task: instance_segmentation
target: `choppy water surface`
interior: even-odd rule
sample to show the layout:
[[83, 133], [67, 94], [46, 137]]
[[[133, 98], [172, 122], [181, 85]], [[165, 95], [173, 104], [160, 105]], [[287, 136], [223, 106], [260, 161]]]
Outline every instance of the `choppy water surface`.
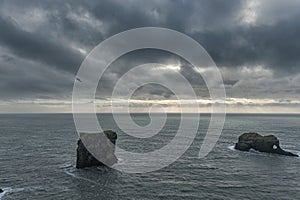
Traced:
[[[259, 132], [264, 135], [273, 134], [279, 138], [283, 148], [299, 154], [300, 150], [300, 115], [228, 115], [222, 135], [212, 152], [204, 159], [198, 159], [199, 148], [207, 129], [210, 117], [209, 115], [201, 115], [200, 125], [197, 136], [191, 146], [181, 158], [166, 168], [153, 172], [142, 174], [128, 174], [107, 168], [93, 168], [80, 170], [74, 169], [77, 137], [73, 121], [72, 115], [62, 114], [35, 114], [31, 115], [0, 115], [0, 188], [5, 190], [0, 195], [0, 199], [117, 199], [253, 199], [300, 199], [300, 158], [254, 152], [240, 152], [233, 149], [234, 144], [241, 133], [249, 131]], [[119, 130], [109, 114], [99, 116], [100, 123], [107, 129], [112, 129], [118, 132], [118, 146], [128, 151], [139, 152], [148, 152], [166, 145], [175, 136], [181, 115], [172, 114], [168, 116], [167, 124], [159, 134], [147, 139], [138, 139], [127, 135]], [[150, 122], [148, 115], [139, 114], [133, 116], [137, 124], [144, 125]], [[192, 115], [188, 117], [196, 117]]]

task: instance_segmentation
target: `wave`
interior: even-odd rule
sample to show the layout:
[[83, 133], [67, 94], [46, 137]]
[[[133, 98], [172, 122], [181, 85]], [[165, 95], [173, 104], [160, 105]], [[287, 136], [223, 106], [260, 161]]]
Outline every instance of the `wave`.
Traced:
[[233, 147], [235, 147], [235, 145], [230, 145], [229, 144], [228, 149], [233, 150], [237, 150]]
[[2, 188], [3, 192], [1, 193], [0, 194], [0, 198], [1, 200], [3, 196], [7, 193], [8, 193], [12, 192], [12, 188], [10, 187], [5, 187], [7, 188]]
[[76, 170], [75, 166], [66, 164], [63, 168], [64, 168], [64, 172], [68, 175], [74, 177], [72, 178], [83, 180], [96, 185], [100, 185], [97, 182], [90, 179], [79, 176], [76, 172]]
[[3, 191], [4, 192], [0, 193], [0, 200], [1, 200], [4, 195], [7, 194], [17, 192], [24, 191], [24, 188], [16, 188], [14, 189], [10, 187], [9, 187], [2, 188]]

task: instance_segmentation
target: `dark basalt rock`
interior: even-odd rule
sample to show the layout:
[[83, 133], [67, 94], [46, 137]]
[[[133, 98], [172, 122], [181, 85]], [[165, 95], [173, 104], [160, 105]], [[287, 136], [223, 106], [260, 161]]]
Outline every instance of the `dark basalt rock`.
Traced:
[[0, 193], [4, 192], [0, 187]]
[[258, 151], [263, 152], [272, 153], [290, 156], [299, 156], [296, 154], [294, 154], [290, 152], [285, 151], [281, 148], [279, 144], [279, 140], [273, 135], [263, 136], [257, 133], [253, 133], [249, 132], [251, 133], [245, 133], [238, 137], [238, 143], [235, 144], [235, 149], [243, 151], [249, 151], [251, 148]]
[[[117, 159], [114, 153], [115, 153], [115, 146], [117, 138], [117, 134], [111, 130], [107, 130], [102, 133], [82, 133], [80, 134], [80, 138], [77, 143], [77, 155], [76, 168], [80, 169], [81, 168], [96, 166], [110, 166], [116, 163]], [[93, 156], [91, 153], [89, 152], [93, 152]]]

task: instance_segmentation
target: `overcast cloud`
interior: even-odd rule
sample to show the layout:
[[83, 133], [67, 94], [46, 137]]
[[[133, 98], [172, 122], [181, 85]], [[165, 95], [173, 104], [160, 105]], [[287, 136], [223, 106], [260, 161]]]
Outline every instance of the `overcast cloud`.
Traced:
[[[70, 112], [71, 93], [76, 72], [86, 55], [98, 44], [105, 39], [120, 32], [133, 28], [152, 26], [170, 28], [185, 33], [200, 43], [206, 49], [220, 69], [223, 77], [228, 99], [228, 105], [232, 112], [300, 112], [300, 105], [298, 100], [300, 96], [300, 0], [266, 0], [262, 1], [254, 0], [159, 0], [145, 1], [135, 0], [87, 0], [83, 1], [37, 0], [1, 0], [0, 8], [0, 112], [36, 112], [63, 111]], [[100, 82], [102, 86], [98, 91], [97, 96], [101, 101], [98, 108], [103, 109], [115, 83], [131, 67], [150, 62], [162, 63], [172, 66], [189, 79], [192, 85], [200, 99], [208, 99], [209, 95], [204, 82], [192, 69], [186, 61], [173, 54], [156, 50], [145, 50], [130, 53], [115, 61]], [[146, 100], [151, 99], [174, 100], [174, 94], [166, 88], [149, 85], [138, 90], [134, 97]], [[150, 79], [158, 74], [146, 70], [138, 79]], [[172, 80], [172, 76], [162, 69], [161, 78]], [[265, 105], [265, 111], [261, 108]]]

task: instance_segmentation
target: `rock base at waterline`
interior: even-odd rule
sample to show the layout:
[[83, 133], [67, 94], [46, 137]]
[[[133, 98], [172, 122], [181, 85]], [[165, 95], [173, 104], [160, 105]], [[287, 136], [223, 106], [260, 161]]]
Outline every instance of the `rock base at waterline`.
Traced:
[[248, 151], [252, 149], [262, 152], [272, 153], [290, 156], [297, 156], [298, 158], [298, 155], [284, 150], [280, 147], [279, 142], [279, 140], [273, 135], [263, 136], [257, 133], [249, 132], [251, 133], [245, 133], [238, 137], [238, 143], [235, 144], [235, 149], [243, 151]]
[[[77, 143], [77, 155], [76, 168], [80, 169], [81, 168], [96, 166], [111, 166], [117, 162], [117, 159], [114, 153], [115, 153], [115, 146], [117, 138], [117, 134], [111, 130], [107, 130], [102, 133], [82, 133], [80, 134], [80, 138]], [[91, 153], [89, 152], [93, 152], [93, 156]]]

